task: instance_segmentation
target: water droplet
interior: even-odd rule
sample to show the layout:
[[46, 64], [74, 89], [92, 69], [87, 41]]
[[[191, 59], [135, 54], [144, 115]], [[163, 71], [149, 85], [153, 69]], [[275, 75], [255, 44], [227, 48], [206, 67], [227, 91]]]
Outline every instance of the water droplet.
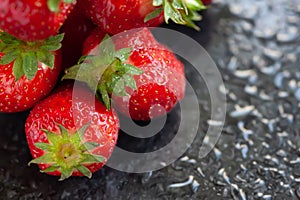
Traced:
[[251, 105], [243, 107], [241, 107], [238, 105], [236, 105], [235, 108], [235, 110], [230, 112], [230, 116], [234, 118], [237, 118], [246, 116], [252, 112], [255, 108], [255, 106]]
[[300, 101], [300, 88], [298, 88], [295, 92], [294, 94], [297, 100]]
[[238, 66], [238, 62], [237, 57], [233, 57], [235, 56], [231, 57], [231, 58], [228, 64], [228, 69], [232, 71], [236, 70]]
[[281, 51], [276, 49], [266, 48], [264, 48], [263, 51], [264, 55], [271, 59], [277, 61], [275, 60], [279, 60], [282, 56], [283, 55]]
[[234, 73], [235, 76], [239, 78], [248, 78], [252, 76], [256, 76], [256, 72], [255, 71], [251, 69], [246, 69], [248, 70], [236, 70]]
[[293, 26], [288, 26], [290, 27], [285, 28], [278, 33], [276, 37], [279, 42], [291, 42], [295, 40], [299, 37], [299, 31], [297, 27]]
[[242, 28], [245, 32], [251, 32], [253, 28], [253, 25], [250, 23], [246, 21], [242, 21], [241, 23], [240, 21], [240, 24]]
[[261, 67], [260, 70], [262, 73], [269, 75], [274, 75], [280, 68], [281, 70], [281, 63], [279, 62], [274, 63], [273, 65], [269, 66]]
[[233, 4], [231, 4], [229, 5], [229, 9], [231, 13], [242, 18], [249, 19], [254, 19], [257, 15], [259, 10], [256, 4], [254, 4], [251, 2], [243, 2], [237, 3], [237, 2]]
[[254, 86], [246, 85], [244, 89], [244, 91], [248, 94], [252, 95], [256, 95], [258, 90], [257, 87], [258, 86]]

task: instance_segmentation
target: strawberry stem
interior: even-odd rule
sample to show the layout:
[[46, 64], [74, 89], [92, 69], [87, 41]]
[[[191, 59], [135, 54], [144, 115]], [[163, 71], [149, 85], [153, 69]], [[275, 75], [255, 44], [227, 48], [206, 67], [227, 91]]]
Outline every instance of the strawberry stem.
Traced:
[[46, 169], [40, 172], [48, 173], [53, 172], [57, 170], [61, 172], [61, 176], [59, 180], [63, 180], [69, 178], [73, 174], [74, 170], [78, 170], [80, 172], [85, 176], [91, 178], [92, 173], [85, 165], [96, 163], [101, 163], [106, 161], [106, 158], [102, 156], [89, 153], [89, 151], [99, 146], [99, 144], [94, 142], [83, 142], [83, 138], [84, 134], [88, 128], [90, 124], [87, 124], [80, 129], [74, 133], [70, 134], [68, 130], [62, 125], [58, 124], [60, 134], [54, 133], [47, 130], [43, 130], [47, 137], [49, 143], [35, 143], [35, 146], [45, 152], [42, 156], [35, 159], [29, 162], [29, 165], [33, 163], [36, 164], [50, 164]]
[[110, 95], [113, 94], [119, 96], [124, 96], [128, 95], [126, 91], [126, 87], [136, 89], [136, 84], [133, 75], [139, 75], [143, 73], [143, 71], [136, 67], [126, 63], [126, 62], [130, 55], [132, 50], [129, 48], [124, 48], [116, 51], [114, 44], [111, 38], [107, 34], [98, 47], [98, 54], [94, 55], [84, 56], [83, 59], [80, 59], [81, 63], [67, 69], [65, 74], [62, 79], [74, 79], [79, 81], [84, 82], [94, 91], [96, 85], [96, 96], [100, 99], [109, 111], [111, 106], [111, 102]]
[[192, 28], [199, 30], [201, 29], [192, 21], [201, 21], [201, 16], [197, 12], [206, 9], [206, 7], [202, 2], [201, 0], [153, 0], [153, 6], [157, 7], [159, 8], [155, 10], [147, 15], [144, 20], [146, 22], [156, 17], [163, 11], [164, 13], [164, 18], [166, 23], [169, 23], [170, 18], [173, 22], [174, 22], [178, 24], [185, 25]]
[[38, 62], [44, 63], [47, 66], [53, 69], [55, 57], [53, 52], [61, 48], [61, 41], [63, 40], [64, 34], [61, 34], [49, 37], [49, 39], [32, 42], [22, 41], [4, 32], [0, 32], [0, 52], [5, 53], [0, 59], [0, 65], [5, 65], [9, 64], [13, 62], [13, 74], [16, 80], [18, 80], [24, 75], [30, 80], [34, 78], [37, 72], [38, 68]]

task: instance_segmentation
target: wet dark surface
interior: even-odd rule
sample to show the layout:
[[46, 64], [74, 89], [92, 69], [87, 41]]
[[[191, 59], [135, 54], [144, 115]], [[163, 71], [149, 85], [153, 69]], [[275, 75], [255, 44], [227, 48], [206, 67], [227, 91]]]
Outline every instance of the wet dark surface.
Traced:
[[[197, 40], [205, 47], [217, 64], [222, 74], [225, 84], [225, 88], [220, 86], [219, 90], [227, 95], [227, 117], [223, 131], [218, 143], [208, 156], [202, 159], [198, 158], [199, 148], [208, 125], [209, 101], [204, 83], [196, 83], [199, 89], [199, 100], [201, 115], [199, 133], [194, 142], [184, 155], [173, 164], [158, 171], [142, 174], [125, 173], [106, 167], [95, 173], [92, 179], [82, 178], [71, 178], [63, 182], [58, 182], [57, 177], [53, 177], [39, 173], [36, 166], [27, 167], [27, 163], [31, 158], [26, 143], [24, 131], [24, 122], [28, 113], [8, 115], [0, 113], [0, 199], [137, 199], [300, 199], [300, 77], [299, 63], [300, 43], [299, 31], [300, 25], [300, 2], [296, 0], [288, 1], [280, 0], [266, 1], [218, 0], [214, 5], [205, 15], [205, 20], [201, 24], [203, 31], [198, 33], [192, 30], [172, 25], [171, 27], [183, 32]], [[150, 139], [138, 141], [121, 133], [119, 140], [119, 145], [132, 151], [143, 152], [152, 151], [172, 140], [177, 129], [174, 125], [178, 119], [179, 107], [169, 114], [165, 127], [160, 134]], [[192, 83], [193, 77], [189, 68], [187, 68], [187, 77]]]

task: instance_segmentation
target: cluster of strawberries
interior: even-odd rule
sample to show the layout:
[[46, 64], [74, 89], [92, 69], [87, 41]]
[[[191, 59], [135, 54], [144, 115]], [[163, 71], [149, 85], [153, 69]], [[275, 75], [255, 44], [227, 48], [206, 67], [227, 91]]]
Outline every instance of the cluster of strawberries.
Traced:
[[[157, 26], [171, 20], [176, 23], [199, 29], [193, 21], [201, 19], [199, 13], [210, 1], [191, 0], [89, 0], [38, 0], [28, 1], [8, 0], [0, 3], [0, 112], [9, 113], [31, 110], [26, 122], [26, 136], [31, 153], [34, 159], [29, 163], [37, 163], [43, 173], [60, 176], [61, 181], [71, 176], [83, 176], [91, 177], [94, 172], [103, 166], [111, 154], [116, 144], [119, 128], [119, 120], [116, 111], [135, 120], [147, 120], [165, 115], [183, 98], [185, 89], [184, 66], [169, 49], [157, 42], [151, 33], [146, 27]], [[134, 28], [141, 28], [134, 31], [128, 31]]]

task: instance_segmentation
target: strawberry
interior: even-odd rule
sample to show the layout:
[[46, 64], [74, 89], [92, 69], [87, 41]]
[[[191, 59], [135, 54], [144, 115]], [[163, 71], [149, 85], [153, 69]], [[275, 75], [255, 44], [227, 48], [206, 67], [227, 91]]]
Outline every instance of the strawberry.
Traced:
[[[64, 77], [66, 79], [76, 79], [87, 83], [93, 90], [96, 84], [96, 88], [101, 100], [109, 107], [109, 96], [113, 99], [115, 108], [122, 113], [136, 120], [147, 120], [157, 117], [162, 116], [171, 110], [175, 106], [177, 102], [183, 98], [185, 90], [185, 85], [184, 66], [169, 49], [158, 43], [146, 27], [137, 31], [128, 32], [125, 34], [118, 35], [113, 38], [114, 44], [106, 37], [104, 42], [100, 43], [99, 47], [90, 50], [90, 54], [95, 55], [98, 50], [98, 56], [93, 56], [89, 55], [84, 62], [69, 69]], [[118, 49], [114, 53], [114, 48]], [[103, 63], [104, 59], [108, 63]], [[107, 56], [112, 58], [108, 60]], [[128, 47], [131, 47], [128, 52]], [[80, 68], [80, 73], [77, 72]]]
[[26, 136], [30, 151], [34, 159], [29, 164], [34, 163], [38, 165], [42, 172], [56, 176], [60, 176], [60, 181], [72, 176], [86, 176], [90, 178], [94, 172], [102, 167], [111, 155], [116, 143], [119, 129], [119, 119], [113, 110], [108, 111], [103, 104], [96, 100], [94, 94], [87, 88], [78, 84], [71, 84], [67, 83], [60, 86], [52, 95], [40, 102], [33, 108], [28, 117], [25, 126]]
[[64, 23], [60, 30], [61, 33], [64, 33], [64, 38], [62, 42], [62, 47], [63, 63], [63, 67], [69, 67], [75, 64], [81, 56], [82, 54], [82, 50], [83, 42], [85, 41], [86, 37], [90, 35], [90, 33], [94, 28], [95, 25], [87, 18], [84, 15], [80, 7], [79, 7], [77, 3], [74, 8]]
[[7, 113], [24, 111], [32, 107], [37, 102], [49, 94], [55, 85], [61, 70], [61, 53], [58, 49], [60, 48], [60, 43], [62, 39], [62, 35], [54, 36], [43, 42], [27, 42], [21, 41], [1, 31], [0, 36], [0, 112], [5, 112]]
[[170, 19], [176, 23], [188, 26], [199, 30], [199, 27], [194, 24], [193, 21], [199, 21], [202, 17], [196, 12], [206, 8], [200, 0], [187, 1], [169, 0], [79, 0], [78, 2], [85, 11], [86, 15], [98, 26], [107, 33], [114, 34], [119, 33], [125, 30], [129, 30], [134, 28], [156, 26], [161, 25], [164, 21], [168, 23]]
[[7, 0], [0, 3], [0, 29], [12, 35], [21, 40], [30, 41], [43, 40], [51, 36], [56, 35], [59, 29], [63, 23], [74, 6], [76, 1], [72, 0], [38, 0], [26, 0], [28, 1], [20, 0]]

